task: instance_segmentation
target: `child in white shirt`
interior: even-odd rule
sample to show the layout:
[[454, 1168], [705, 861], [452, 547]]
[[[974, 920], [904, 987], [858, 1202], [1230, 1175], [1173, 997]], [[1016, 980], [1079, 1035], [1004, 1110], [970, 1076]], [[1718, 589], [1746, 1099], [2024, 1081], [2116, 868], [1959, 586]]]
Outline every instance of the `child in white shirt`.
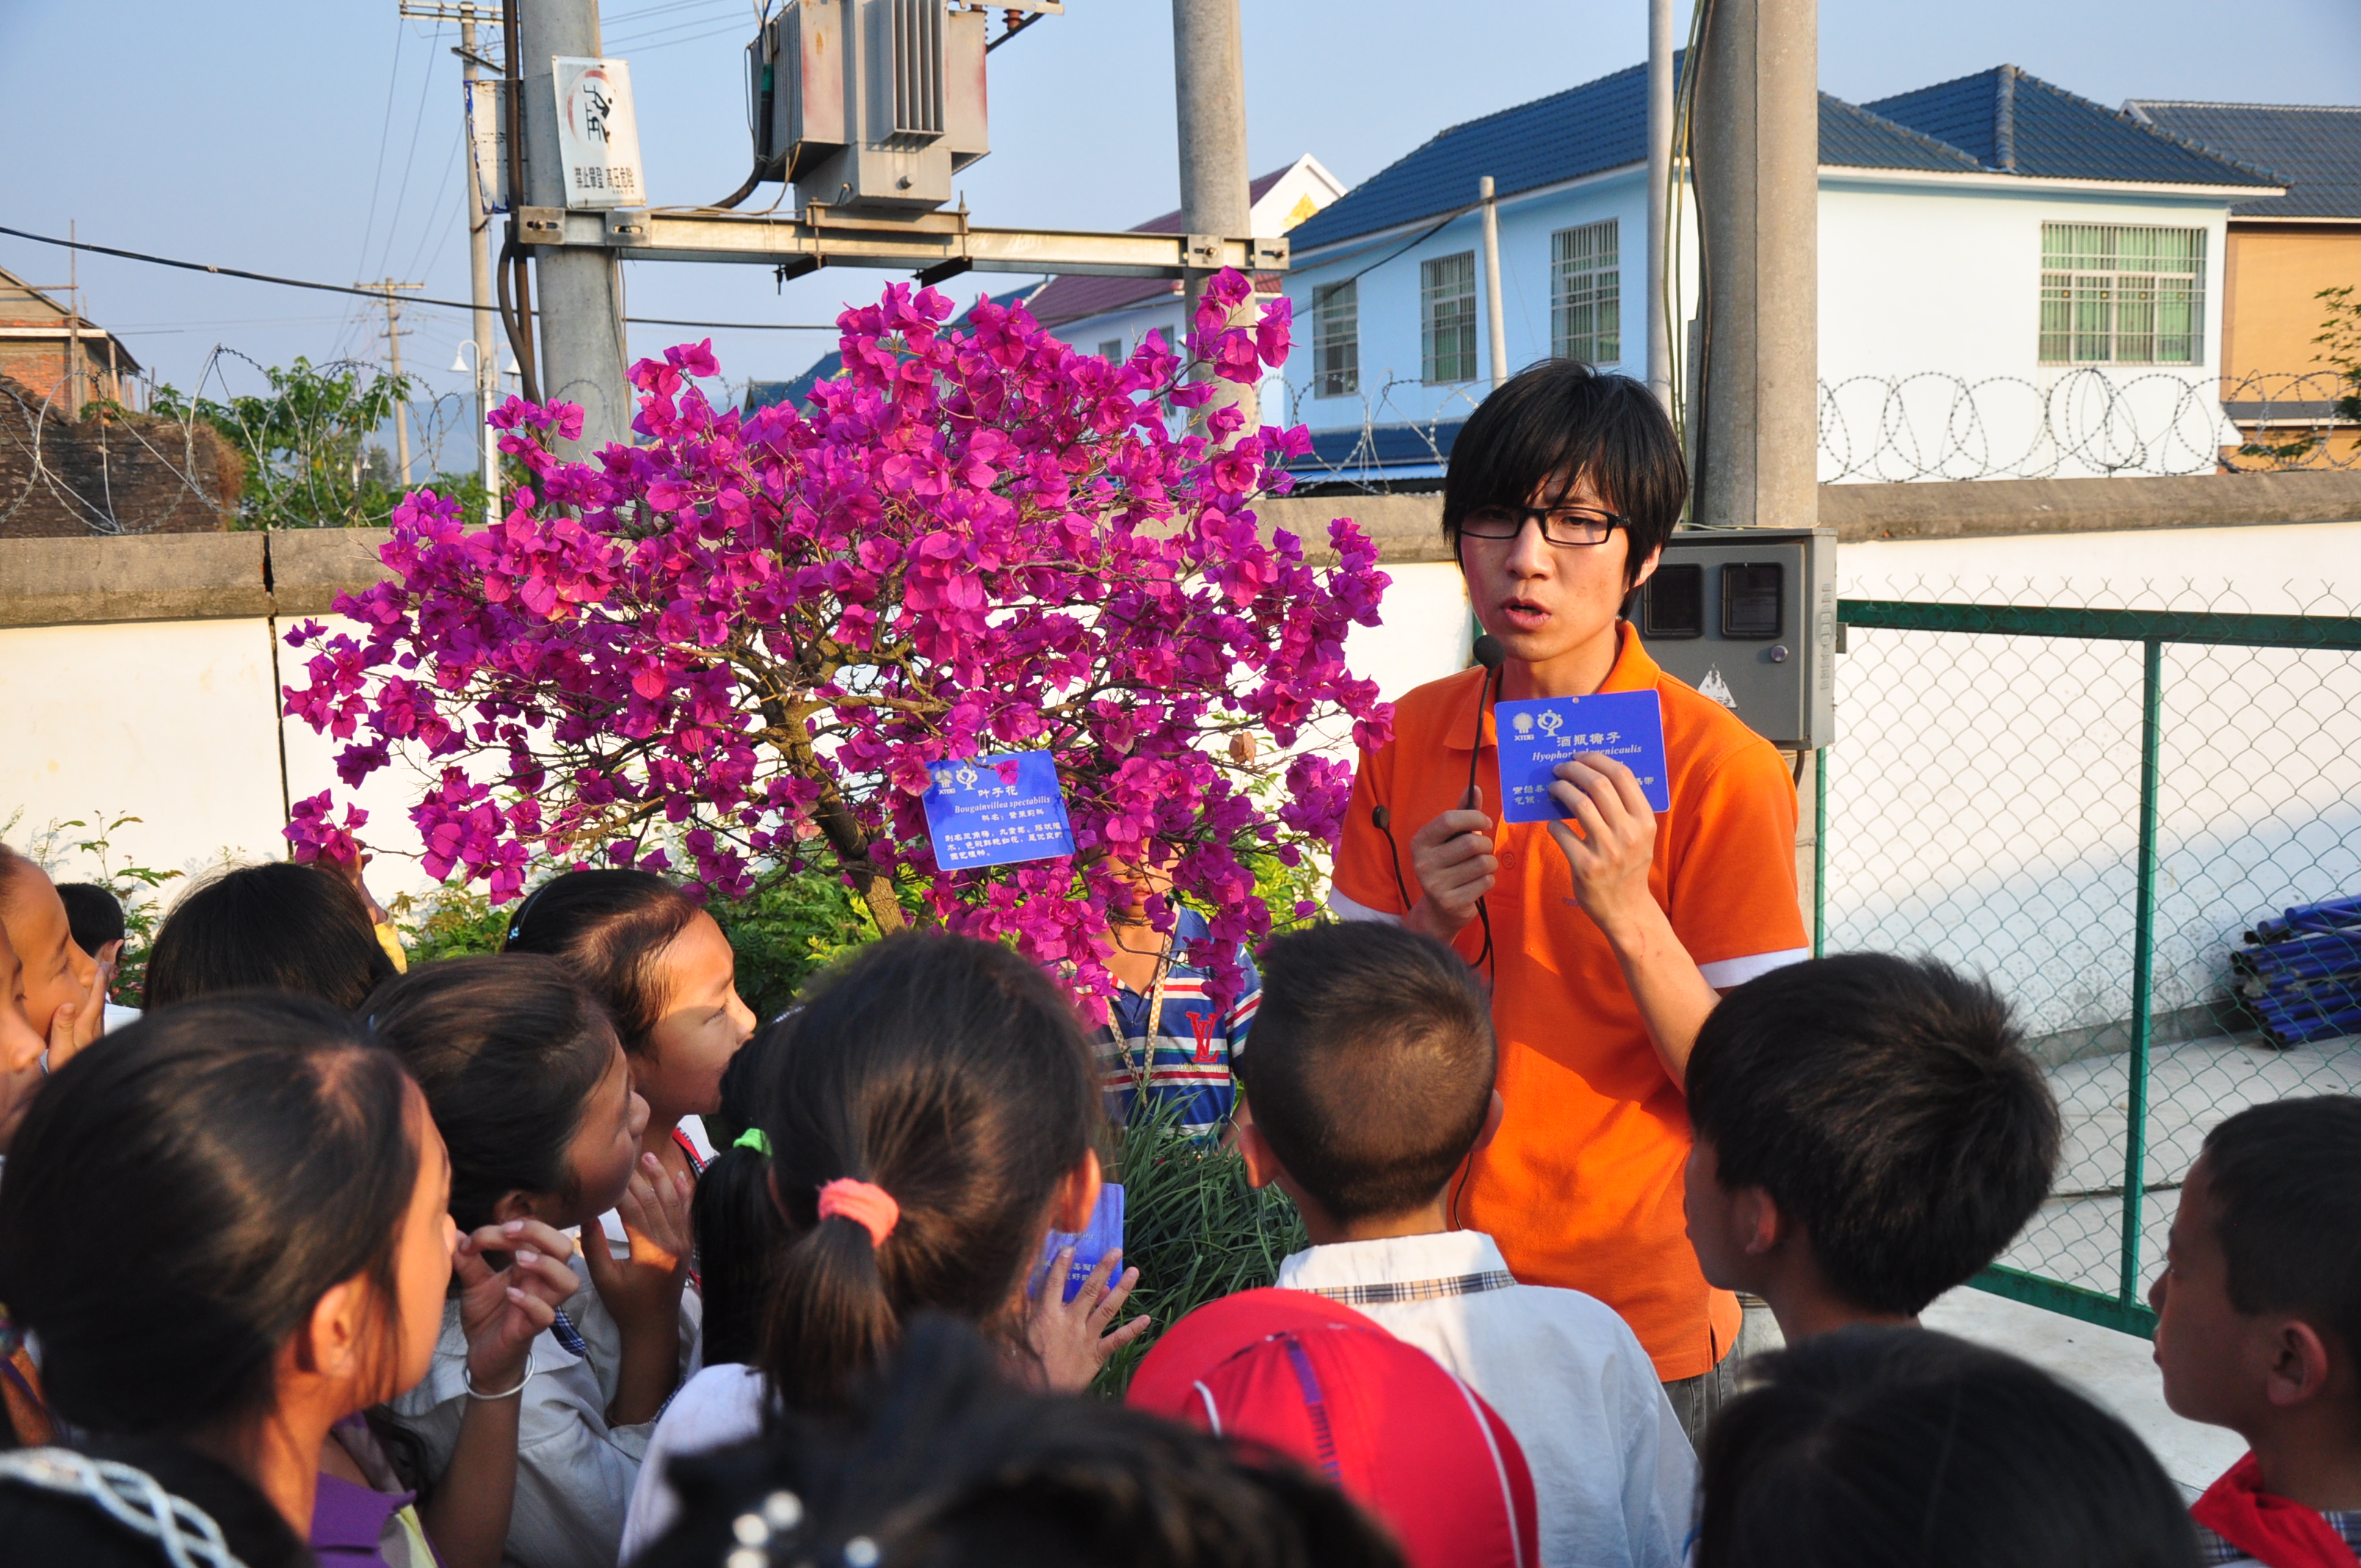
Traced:
[[1519, 1284], [1488, 1235], [1455, 1228], [1450, 1203], [1467, 1158], [1488, 1139], [1501, 1114], [1488, 1007], [1466, 964], [1444, 945], [1390, 925], [1347, 922], [1278, 937], [1262, 951], [1263, 1000], [1253, 1040], [1235, 1068], [1245, 1103], [1237, 1117], [1239, 1143], [1254, 1186], [1278, 1183], [1299, 1205], [1313, 1246], [1283, 1261], [1276, 1284], [1346, 1303], [1438, 1359], [1497, 1409], [1522, 1446], [1535, 1483], [1544, 1568], [1672, 1568], [1682, 1561], [1695, 1489], [1696, 1458], [1639, 1340], [1613, 1310], [1580, 1291]]

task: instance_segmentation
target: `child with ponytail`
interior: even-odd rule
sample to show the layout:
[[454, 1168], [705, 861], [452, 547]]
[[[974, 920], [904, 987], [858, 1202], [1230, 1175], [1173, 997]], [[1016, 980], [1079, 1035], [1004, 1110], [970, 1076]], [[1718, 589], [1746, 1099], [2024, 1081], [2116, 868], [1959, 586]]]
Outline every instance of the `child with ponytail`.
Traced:
[[[511, 1385], [478, 1391], [467, 1379], [459, 1303], [446, 1303], [426, 1377], [390, 1409], [423, 1448], [429, 1475], [446, 1478], [458, 1471], [457, 1439], [469, 1403], [490, 1393], [520, 1399], [516, 1495], [505, 1538], [506, 1561], [535, 1568], [612, 1563], [628, 1498], [655, 1418], [693, 1355], [697, 1320], [693, 1299], [686, 1304], [688, 1181], [666, 1174], [639, 1150], [648, 1116], [607, 1013], [554, 959], [503, 954], [431, 963], [386, 985], [368, 1004], [371, 1030], [415, 1076], [451, 1152], [450, 1214], [460, 1226], [581, 1228], [580, 1249], [557, 1235], [552, 1255], [589, 1284], [533, 1343], [530, 1364]], [[610, 1254], [597, 1217], [619, 1206], [631, 1243], [628, 1258]]]
[[351, 1021], [313, 999], [253, 994], [186, 1003], [97, 1042], [56, 1073], [24, 1118], [0, 1191], [0, 1299], [39, 1343], [46, 1404], [74, 1441], [0, 1456], [0, 1556], [80, 1568], [236, 1561], [258, 1568], [318, 1563], [430, 1565], [429, 1534], [447, 1568], [497, 1562], [499, 1543], [465, 1527], [504, 1509], [518, 1442], [514, 1403], [479, 1402], [462, 1422], [469, 1469], [423, 1507], [334, 1478], [348, 1450], [374, 1452], [354, 1418], [423, 1376], [456, 1266], [467, 1372], [489, 1391], [522, 1375], [528, 1347], [574, 1280], [534, 1249], [563, 1239], [539, 1226], [458, 1235], [445, 1211], [450, 1166], [417, 1085]]
[[856, 951], [817, 981], [802, 1005], [757, 1037], [763, 1088], [755, 1102], [770, 1162], [768, 1188], [790, 1241], [777, 1257], [758, 1364], [709, 1368], [686, 1386], [658, 1425], [624, 1530], [625, 1561], [664, 1530], [678, 1507], [662, 1471], [667, 1459], [756, 1436], [770, 1412], [838, 1413], [894, 1348], [912, 1314], [928, 1308], [979, 1323], [1001, 1347], [1012, 1377], [1052, 1391], [1085, 1388], [1108, 1355], [1146, 1331], [1145, 1316], [1109, 1330], [1137, 1271], [1109, 1284], [1118, 1256], [1106, 1257], [1071, 1302], [1054, 1286], [1029, 1297], [1027, 1281], [1050, 1230], [1082, 1230], [1103, 1184], [1093, 1139], [1101, 1116], [1093, 1055], [1070, 1003], [1043, 972], [1004, 947], [963, 937], [910, 933], [891, 937]]

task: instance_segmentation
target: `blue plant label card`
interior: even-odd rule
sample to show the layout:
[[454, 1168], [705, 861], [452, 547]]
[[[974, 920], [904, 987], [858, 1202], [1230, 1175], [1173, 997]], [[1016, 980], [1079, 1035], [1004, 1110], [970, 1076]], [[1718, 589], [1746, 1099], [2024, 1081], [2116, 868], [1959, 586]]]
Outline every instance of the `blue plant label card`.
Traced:
[[934, 762], [923, 805], [938, 865], [946, 870], [961, 870], [1071, 855], [1076, 851], [1053, 752], [1038, 751]]
[[1568, 816], [1550, 793], [1558, 764], [1589, 752], [1610, 757], [1631, 769], [1652, 810], [1662, 814], [1670, 808], [1660, 696], [1654, 689], [1501, 702], [1494, 706], [1501, 784], [1505, 796], [1504, 820], [1511, 824], [1560, 820]]
[[1035, 1270], [1037, 1277], [1045, 1281], [1061, 1248], [1071, 1245], [1075, 1251], [1063, 1288], [1063, 1299], [1071, 1301], [1106, 1255], [1123, 1247], [1126, 1190], [1119, 1183], [1105, 1183], [1103, 1187], [1087, 1227], [1080, 1234], [1051, 1231], [1046, 1238], [1043, 1253]]

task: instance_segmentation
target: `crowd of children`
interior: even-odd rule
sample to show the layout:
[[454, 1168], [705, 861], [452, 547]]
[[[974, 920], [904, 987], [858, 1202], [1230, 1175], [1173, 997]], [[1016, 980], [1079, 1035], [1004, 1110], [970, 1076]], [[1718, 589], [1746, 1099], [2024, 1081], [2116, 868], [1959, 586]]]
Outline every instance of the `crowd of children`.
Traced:
[[1500, 1123], [1497, 1047], [1480, 980], [1441, 942], [1389, 924], [1316, 925], [1270, 940], [1228, 1131], [1250, 1180], [1290, 1196], [1312, 1242], [1258, 1288], [1163, 1325], [1118, 1406], [1086, 1393], [1110, 1353], [1150, 1331], [1113, 1255], [1069, 1300], [1038, 1266], [1050, 1233], [1082, 1230], [1105, 1180], [1106, 1061], [1054, 980], [999, 945], [907, 933], [850, 954], [759, 1029], [736, 995], [728, 940], [695, 900], [642, 872], [566, 872], [516, 911], [501, 953], [398, 970], [351, 883], [306, 865], [232, 870], [186, 894], [157, 934], [144, 1017], [98, 1034], [116, 940], [27, 858], [0, 851], [0, 1047], [10, 1096], [0, 1216], [9, 1452], [0, 1454], [0, 1558], [26, 1563], [481, 1565], [1089, 1563], [1334, 1564], [2350, 1564], [2361, 1517], [2361, 1101], [2330, 1096], [2257, 1106], [2219, 1124], [2188, 1178], [2155, 1302], [2165, 1397], [2186, 1416], [2235, 1429], [2253, 1451], [2191, 1508], [2135, 1433], [2082, 1395], [2023, 1362], [1916, 1326], [1922, 1308], [1992, 1260], [2043, 1201], [2059, 1155], [2059, 1116], [1998, 994], [1938, 963], [1861, 953], [1784, 966], [1731, 990], [1704, 1024], [1687, 1063], [1686, 1227], [1707, 1278], [1769, 1300], [1786, 1348], [1755, 1357], [1695, 1449], [1633, 1329], [1589, 1294], [1521, 1282], [1459, 1209], [1467, 1166]]
[[[1170, 844], [1111, 867], [1126, 888], [1100, 945], [1117, 990], [1106, 1025], [1086, 1031], [1060, 981], [1004, 946], [931, 930], [894, 935], [844, 956], [767, 1021], [740, 1000], [730, 941], [697, 896], [643, 871], [565, 871], [514, 906], [499, 953], [411, 965], [354, 862], [226, 869], [178, 897], [148, 948], [138, 1015], [111, 1002], [126, 933], [121, 906], [0, 846], [0, 1562], [203, 1568], [2361, 1568], [2361, 1098], [2291, 1098], [2223, 1119], [2187, 1174], [2154, 1304], [2164, 1398], [2185, 1417], [2234, 1430], [2251, 1452], [2190, 1505], [2136, 1433], [2080, 1392], [2020, 1360], [1921, 1328], [1919, 1314], [1996, 1258], [2048, 1197], [2062, 1154], [2059, 1113], [2000, 994], [1936, 961], [1871, 953], [1811, 958], [1795, 894], [1793, 779], [1767, 740], [1653, 663], [1620, 609], [1656, 565], [1687, 494], [1678, 440], [1646, 388], [1552, 360], [1496, 389], [1457, 438], [1442, 516], [1486, 636], [1477, 666], [1405, 696], [1390, 740], [1362, 755], [1329, 901], [1345, 923], [1302, 926], [1240, 955], [1244, 988], [1218, 1006], [1198, 912], [1159, 928]], [[1059, 1238], [1100, 1234], [1125, 1117], [1154, 1116], [1292, 1200], [1310, 1242], [1274, 1277], [1162, 1324], [1127, 1310], [1139, 1271]], [[1653, 692], [1664, 728], [1664, 816], [1623, 763], [1592, 753], [1556, 766], [1552, 823], [1495, 821], [1497, 703]], [[1153, 1333], [1119, 1402], [1092, 1394], [1115, 1354]]]

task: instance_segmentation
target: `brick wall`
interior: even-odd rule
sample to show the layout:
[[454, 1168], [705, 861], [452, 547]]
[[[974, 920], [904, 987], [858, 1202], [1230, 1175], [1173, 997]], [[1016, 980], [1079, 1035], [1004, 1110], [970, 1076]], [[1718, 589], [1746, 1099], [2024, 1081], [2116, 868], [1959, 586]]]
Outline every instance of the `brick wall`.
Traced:
[[24, 385], [0, 375], [0, 538], [74, 537], [99, 534], [216, 532], [232, 526], [243, 481], [243, 466], [233, 449], [212, 428], [128, 413], [81, 422], [62, 418]]

